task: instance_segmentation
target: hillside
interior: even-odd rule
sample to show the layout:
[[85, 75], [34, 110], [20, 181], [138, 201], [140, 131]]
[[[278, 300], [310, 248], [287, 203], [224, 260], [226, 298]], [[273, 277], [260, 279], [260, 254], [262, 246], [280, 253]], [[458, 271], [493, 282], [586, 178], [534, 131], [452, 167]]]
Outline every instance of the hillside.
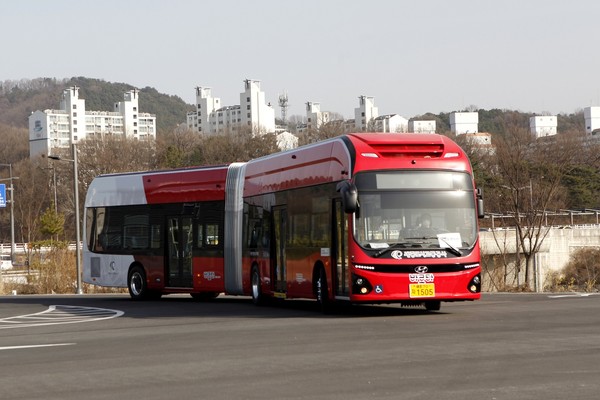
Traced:
[[[112, 111], [115, 103], [123, 100], [123, 94], [135, 86], [123, 83], [113, 83], [102, 80], [82, 77], [75, 77], [69, 79], [59, 80], [51, 78], [40, 78], [31, 80], [7, 81], [0, 83], [0, 123], [20, 128], [28, 128], [28, 117], [33, 111], [48, 109], [58, 109], [63, 90], [72, 86], [78, 86], [80, 95], [86, 102], [86, 109], [93, 111]], [[141, 112], [155, 114], [157, 119], [157, 130], [159, 134], [171, 130], [176, 126], [186, 121], [186, 113], [193, 110], [193, 106], [185, 103], [181, 98], [160, 93], [155, 89], [150, 87], [140, 88], [139, 107]]]
[[[105, 111], [112, 110], [115, 102], [122, 101], [124, 92], [133, 89], [133, 86], [125, 83], [113, 83], [102, 80], [82, 77], [75, 77], [69, 79], [39, 78], [30, 80], [10, 81], [0, 82], [0, 123], [19, 128], [28, 128], [28, 117], [32, 111], [58, 108], [63, 90], [72, 86], [78, 86], [80, 95], [86, 102], [86, 110]], [[194, 110], [194, 106], [186, 103], [179, 97], [160, 93], [152, 87], [140, 88], [139, 106], [141, 112], [156, 114], [158, 134], [168, 132], [178, 125], [186, 122], [186, 112]], [[504, 135], [505, 123], [508, 119], [525, 128], [529, 128], [529, 118], [535, 114], [517, 111], [500, 109], [482, 110], [471, 106], [468, 111], [479, 111], [479, 131]], [[567, 115], [558, 114], [558, 132], [585, 132], [583, 111]], [[438, 133], [448, 133], [450, 129], [449, 121], [450, 113], [445, 112], [437, 114], [429, 113], [418, 116], [404, 116], [410, 119], [429, 120], [436, 120]]]

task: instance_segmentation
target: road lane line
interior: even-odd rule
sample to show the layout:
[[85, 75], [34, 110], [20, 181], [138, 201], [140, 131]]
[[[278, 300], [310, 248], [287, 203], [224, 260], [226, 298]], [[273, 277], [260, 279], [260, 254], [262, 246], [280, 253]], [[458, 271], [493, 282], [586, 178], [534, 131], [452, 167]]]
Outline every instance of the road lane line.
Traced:
[[0, 347], [0, 351], [7, 350], [27, 349], [32, 348], [54, 347], [75, 345], [77, 343], [57, 343], [53, 344], [47, 344], [31, 345], [9, 346]]

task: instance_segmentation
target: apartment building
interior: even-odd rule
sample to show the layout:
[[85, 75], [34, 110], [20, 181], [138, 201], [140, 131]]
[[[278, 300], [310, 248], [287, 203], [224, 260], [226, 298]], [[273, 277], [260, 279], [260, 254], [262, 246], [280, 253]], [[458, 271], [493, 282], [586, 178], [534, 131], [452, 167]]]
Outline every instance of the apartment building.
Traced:
[[373, 119], [374, 125], [373, 129], [377, 132], [400, 133], [404, 133], [408, 131], [408, 123], [409, 121], [405, 118], [397, 114], [389, 114], [387, 115], [379, 116]]
[[457, 135], [478, 133], [478, 112], [454, 112], [450, 114], [450, 123], [451, 131]]
[[243, 129], [250, 129], [256, 133], [270, 133], [275, 132], [275, 113], [271, 104], [266, 102], [264, 93], [260, 88], [260, 81], [248, 79], [244, 81], [244, 91], [240, 95], [240, 105], [223, 106], [219, 98], [213, 97], [211, 88], [205, 87], [196, 87], [196, 111], [187, 113], [187, 127], [193, 131], [204, 134], [211, 134], [234, 133]]
[[372, 121], [379, 116], [378, 112], [378, 108], [374, 104], [374, 97], [370, 96], [361, 95], [359, 98], [359, 107], [355, 109], [355, 128], [358, 132], [365, 131], [373, 130]]
[[436, 133], [436, 120], [410, 120], [408, 126], [408, 131], [415, 133]]
[[321, 111], [320, 107], [320, 103], [312, 102], [307, 102], [306, 105], [307, 129], [319, 129], [321, 126], [330, 122], [330, 113], [326, 111], [325, 112]]
[[124, 93], [124, 101], [115, 103], [113, 111], [87, 111], [85, 105], [85, 99], [79, 98], [79, 88], [75, 86], [64, 90], [62, 96], [59, 109], [36, 110], [29, 117], [29, 137], [30, 157], [52, 154], [54, 149], [68, 149], [74, 142], [91, 137], [102, 138], [106, 136], [123, 136], [143, 140], [156, 140], [156, 117], [152, 114], [139, 112], [139, 91], [135, 89]]
[[534, 116], [530, 118], [530, 132], [537, 138], [549, 136], [553, 136], [557, 134], [557, 116]]
[[596, 135], [600, 129], [600, 107], [596, 106], [594, 107], [590, 106], [584, 108], [584, 113], [585, 125], [586, 133]]

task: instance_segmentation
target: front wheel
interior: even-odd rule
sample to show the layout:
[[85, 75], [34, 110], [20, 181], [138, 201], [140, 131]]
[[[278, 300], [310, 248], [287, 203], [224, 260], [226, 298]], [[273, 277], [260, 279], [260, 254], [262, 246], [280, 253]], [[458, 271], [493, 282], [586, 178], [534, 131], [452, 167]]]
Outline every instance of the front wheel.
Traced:
[[441, 307], [441, 301], [428, 301], [424, 303], [424, 304], [427, 311], [439, 311]]

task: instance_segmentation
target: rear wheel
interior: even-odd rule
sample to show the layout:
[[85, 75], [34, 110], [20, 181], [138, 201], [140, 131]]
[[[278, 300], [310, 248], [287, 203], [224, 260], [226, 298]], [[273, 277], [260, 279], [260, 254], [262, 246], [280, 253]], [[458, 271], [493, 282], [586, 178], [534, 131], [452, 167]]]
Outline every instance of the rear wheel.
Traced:
[[262, 292], [260, 274], [257, 266], [253, 266], [251, 274], [251, 278], [252, 300], [255, 305], [260, 305], [264, 304], [264, 295]]
[[330, 311], [331, 305], [328, 294], [327, 280], [325, 271], [323, 267], [319, 267], [316, 274], [315, 291], [316, 298], [319, 305], [320, 310], [324, 313], [328, 313]]
[[129, 273], [128, 280], [128, 287], [130, 296], [134, 300], [142, 300], [148, 298], [149, 294], [149, 291], [147, 287], [146, 275], [144, 269], [138, 266], [131, 268]]

